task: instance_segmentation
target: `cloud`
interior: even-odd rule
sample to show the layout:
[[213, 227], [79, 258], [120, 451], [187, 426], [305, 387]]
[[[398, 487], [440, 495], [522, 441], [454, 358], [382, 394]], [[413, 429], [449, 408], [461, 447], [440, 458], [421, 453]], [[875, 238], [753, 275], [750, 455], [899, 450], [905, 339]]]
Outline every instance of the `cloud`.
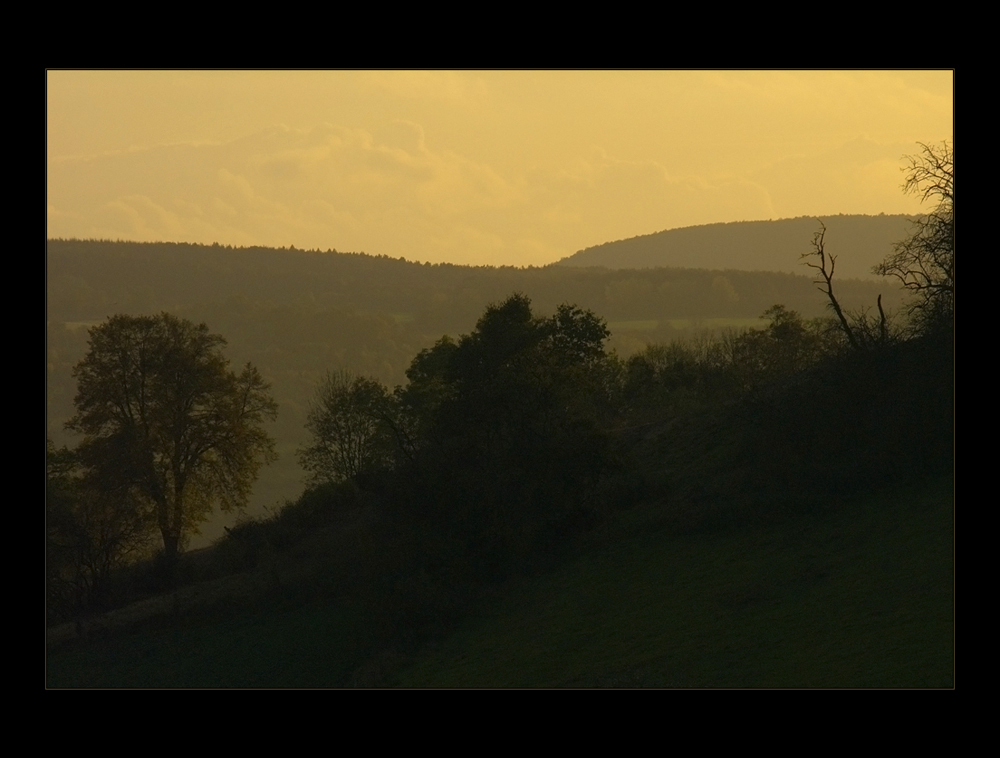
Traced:
[[589, 239], [578, 239], [579, 247], [654, 232], [673, 227], [733, 220], [768, 218], [774, 212], [767, 190], [758, 183], [737, 178], [711, 180], [691, 175], [675, 175], [657, 163], [619, 160], [596, 148], [589, 159], [577, 161], [573, 166], [546, 176], [536, 176], [531, 183], [533, 204], [545, 209], [545, 220], [554, 227], [575, 228], [590, 235]]
[[831, 148], [812, 151], [782, 159], [754, 172], [752, 179], [766, 187], [773, 198], [777, 216], [795, 217], [804, 215], [871, 212], [874, 207], [885, 213], [914, 213], [919, 211], [915, 201], [901, 192], [903, 155], [914, 150], [916, 146], [898, 142], [882, 143], [863, 136], [842, 142]]
[[460, 102], [482, 100], [487, 95], [487, 85], [481, 76], [467, 72], [439, 71], [387, 71], [385, 72], [366, 72], [361, 79], [361, 86], [365, 89], [380, 91], [395, 98], [410, 100]]
[[[681, 174], [653, 160], [623, 160], [597, 147], [581, 156], [543, 166], [495, 165], [451, 151], [431, 149], [421, 124], [397, 119], [375, 133], [326, 123], [310, 129], [271, 128], [225, 143], [168, 145], [83, 159], [65, 159], [49, 164], [49, 234], [65, 236], [253, 244], [362, 251], [418, 260], [487, 264], [546, 264], [591, 245], [675, 227], [716, 222], [858, 211], [837, 205], [839, 197], [857, 195], [860, 203], [898, 199], [898, 158], [902, 147], [859, 139], [830, 150], [779, 160], [746, 176]], [[856, 187], [872, 187], [868, 197]]]
[[[453, 236], [447, 226], [473, 228], [467, 217], [515, 204], [518, 191], [495, 170], [452, 152], [427, 150], [421, 126], [410, 122], [394, 122], [388, 140], [378, 141], [367, 131], [327, 125], [308, 130], [273, 128], [225, 144], [173, 145], [83, 159], [58, 161], [50, 165], [50, 227], [81, 235], [98, 226], [114, 231], [111, 237], [231, 242], [233, 236], [266, 244], [345, 248], [358, 246], [374, 252], [440, 259], [432, 250], [441, 239]], [[492, 240], [496, 234], [486, 229], [478, 239]], [[497, 250], [493, 240], [485, 247]]]

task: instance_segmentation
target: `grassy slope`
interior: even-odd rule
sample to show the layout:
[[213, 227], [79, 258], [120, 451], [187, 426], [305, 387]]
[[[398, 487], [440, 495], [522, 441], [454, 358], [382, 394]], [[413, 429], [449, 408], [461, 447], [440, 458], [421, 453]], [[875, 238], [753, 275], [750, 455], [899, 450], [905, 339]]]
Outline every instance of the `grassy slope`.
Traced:
[[687, 535], [672, 538], [651, 534], [622, 541], [594, 557], [579, 560], [508, 595], [504, 601], [425, 653], [394, 680], [401, 686], [547, 687], [634, 686], [673, 687], [949, 687], [953, 685], [953, 611], [952, 498], [950, 480], [919, 491], [884, 493], [821, 516], [798, 517], [784, 523], [741, 533]]
[[360, 598], [287, 604], [264, 601], [259, 610], [229, 618], [222, 611], [179, 624], [162, 622], [85, 645], [62, 648], [47, 658], [49, 687], [311, 687], [384, 684], [408, 687], [948, 687], [953, 685], [953, 615], [952, 494], [950, 479], [911, 491], [882, 493], [822, 515], [800, 516], [764, 527], [673, 536], [646, 526], [542, 576], [521, 580], [455, 629], [408, 661], [397, 654], [371, 657], [371, 638], [378, 635], [378, 608]]

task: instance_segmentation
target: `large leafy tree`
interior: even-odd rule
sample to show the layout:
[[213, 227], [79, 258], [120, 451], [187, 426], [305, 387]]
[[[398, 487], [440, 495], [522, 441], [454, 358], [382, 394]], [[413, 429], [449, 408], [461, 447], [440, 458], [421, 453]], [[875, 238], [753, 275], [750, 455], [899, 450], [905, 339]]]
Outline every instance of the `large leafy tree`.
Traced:
[[603, 365], [607, 359], [603, 345], [609, 334], [604, 322], [591, 312], [563, 304], [551, 318], [533, 316], [530, 300], [522, 294], [515, 294], [500, 303], [489, 306], [471, 334], [463, 335], [456, 343], [446, 337], [417, 356], [407, 373], [410, 383], [400, 394], [403, 402], [417, 418], [423, 434], [434, 442], [462, 440], [459, 446], [467, 452], [509, 447], [524, 453], [529, 442], [538, 436], [550, 439], [555, 430], [583, 417], [590, 419], [602, 409], [598, 398]]
[[79, 449], [80, 459], [94, 481], [107, 491], [129, 491], [150, 507], [162, 537], [168, 565], [174, 562], [184, 536], [205, 519], [216, 501], [224, 510], [245, 505], [260, 466], [275, 459], [274, 443], [263, 427], [264, 421], [275, 418], [277, 406], [257, 369], [248, 363], [239, 374], [232, 372], [222, 350], [226, 340], [201, 326], [165, 313], [155, 316], [116, 315], [91, 330], [88, 354], [73, 370], [79, 386], [75, 402], [77, 413], [66, 426], [86, 436]]
[[535, 317], [528, 297], [517, 294], [488, 307], [473, 331], [454, 342], [446, 338], [417, 356], [407, 373], [410, 383], [398, 395], [414, 419], [420, 437], [414, 455], [421, 470], [420, 481], [426, 488], [425, 501], [443, 509], [445, 528], [463, 528], [477, 551], [488, 551], [482, 540], [492, 541], [497, 549], [529, 545], [542, 530], [558, 529], [579, 515], [589, 492], [607, 465], [607, 441], [601, 412], [607, 408], [606, 364], [610, 361], [602, 346], [609, 333], [603, 321], [590, 312], [566, 304], [551, 317]]

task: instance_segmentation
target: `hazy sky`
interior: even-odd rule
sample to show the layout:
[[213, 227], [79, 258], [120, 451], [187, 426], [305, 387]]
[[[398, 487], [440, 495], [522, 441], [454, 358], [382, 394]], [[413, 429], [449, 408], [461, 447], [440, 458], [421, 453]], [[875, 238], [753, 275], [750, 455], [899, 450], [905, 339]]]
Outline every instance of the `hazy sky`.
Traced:
[[903, 155], [919, 152], [917, 144], [953, 139], [953, 74], [949, 71], [572, 71], [568, 72], [386, 71], [49, 71], [47, 75], [48, 236], [156, 240], [364, 251], [421, 261], [479, 264], [543, 265], [595, 244], [676, 227], [718, 222], [846, 213], [917, 213], [919, 201], [901, 193]]

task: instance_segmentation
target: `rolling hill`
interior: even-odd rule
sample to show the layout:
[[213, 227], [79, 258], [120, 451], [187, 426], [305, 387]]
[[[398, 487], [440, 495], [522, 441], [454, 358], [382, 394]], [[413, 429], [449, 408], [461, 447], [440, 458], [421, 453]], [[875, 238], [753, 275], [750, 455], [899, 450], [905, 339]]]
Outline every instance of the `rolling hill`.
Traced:
[[903, 215], [840, 215], [823, 218], [805, 217], [767, 221], [747, 221], [686, 227], [610, 242], [584, 249], [560, 261], [558, 265], [618, 269], [634, 269], [671, 267], [802, 273], [799, 256], [810, 251], [809, 243], [822, 222], [827, 226], [826, 241], [828, 251], [835, 255], [846, 254], [839, 260], [838, 275], [844, 278], [874, 278], [870, 269], [887, 256], [895, 243], [907, 236], [911, 217]]

